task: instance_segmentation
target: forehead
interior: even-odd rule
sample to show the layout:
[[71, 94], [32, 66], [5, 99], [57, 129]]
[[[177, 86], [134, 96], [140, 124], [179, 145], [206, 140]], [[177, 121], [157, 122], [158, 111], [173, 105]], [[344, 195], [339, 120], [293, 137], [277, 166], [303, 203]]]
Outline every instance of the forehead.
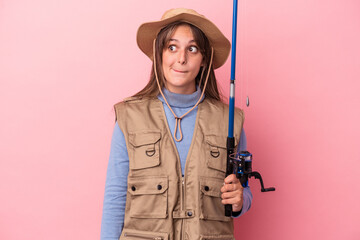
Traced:
[[171, 35], [171, 38], [175, 38], [179, 37], [180, 39], [181, 37], [192, 38], [193, 40], [194, 36], [193, 32], [190, 26], [186, 24], [182, 24], [182, 25], [177, 26], [174, 30]]

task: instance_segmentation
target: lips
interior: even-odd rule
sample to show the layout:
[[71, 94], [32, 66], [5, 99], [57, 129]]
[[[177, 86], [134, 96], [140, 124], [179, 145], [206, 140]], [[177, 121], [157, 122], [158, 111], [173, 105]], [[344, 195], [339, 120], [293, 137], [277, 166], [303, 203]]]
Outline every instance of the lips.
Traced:
[[189, 71], [182, 71], [174, 69], [171, 69], [175, 72], [180, 73], [187, 73]]

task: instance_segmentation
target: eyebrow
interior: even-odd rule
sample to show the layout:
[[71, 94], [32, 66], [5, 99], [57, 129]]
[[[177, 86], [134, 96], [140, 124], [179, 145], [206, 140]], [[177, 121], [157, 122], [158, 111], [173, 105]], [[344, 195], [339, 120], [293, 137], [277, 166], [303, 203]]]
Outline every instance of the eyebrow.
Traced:
[[[169, 43], [171, 41], [179, 42], [179, 40], [175, 39], [169, 39]], [[192, 42], [196, 43], [196, 41], [194, 40], [190, 40], [189, 43], [194, 43]]]

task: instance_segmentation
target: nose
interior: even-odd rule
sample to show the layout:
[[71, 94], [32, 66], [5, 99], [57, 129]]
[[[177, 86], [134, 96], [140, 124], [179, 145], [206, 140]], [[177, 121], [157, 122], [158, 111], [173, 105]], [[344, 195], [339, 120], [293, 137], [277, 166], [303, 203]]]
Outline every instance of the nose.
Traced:
[[186, 51], [184, 50], [182, 50], [178, 52], [178, 63], [182, 64], [180, 65], [186, 64], [187, 57], [186, 55]]

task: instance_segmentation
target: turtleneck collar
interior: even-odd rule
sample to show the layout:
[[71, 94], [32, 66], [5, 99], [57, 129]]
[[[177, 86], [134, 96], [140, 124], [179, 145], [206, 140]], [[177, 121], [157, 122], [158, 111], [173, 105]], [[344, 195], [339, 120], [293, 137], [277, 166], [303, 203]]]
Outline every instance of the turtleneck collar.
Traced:
[[[201, 95], [201, 90], [198, 85], [194, 93], [190, 94], [180, 94], [174, 93], [169, 91], [165, 88], [162, 89], [164, 95], [170, 106], [175, 107], [185, 108], [192, 107], [196, 104], [199, 99]], [[160, 93], [157, 98], [164, 103], [166, 103]], [[204, 95], [201, 100], [202, 102], [204, 98]]]

